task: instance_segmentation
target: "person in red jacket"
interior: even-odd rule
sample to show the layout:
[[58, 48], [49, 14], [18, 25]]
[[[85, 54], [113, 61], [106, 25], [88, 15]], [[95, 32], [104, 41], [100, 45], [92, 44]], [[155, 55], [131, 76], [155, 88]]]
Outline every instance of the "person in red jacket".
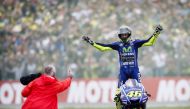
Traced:
[[54, 66], [52, 65], [47, 65], [49, 66], [45, 67], [45, 72], [39, 77], [30, 82], [22, 91], [22, 96], [27, 98], [23, 105], [22, 104], [22, 109], [56, 109], [58, 108], [57, 104], [57, 94], [64, 91], [65, 90], [69, 87], [71, 83], [72, 77], [71, 71], [69, 70], [67, 75], [69, 76], [64, 80], [62, 81], [58, 81], [55, 77], [56, 70]]

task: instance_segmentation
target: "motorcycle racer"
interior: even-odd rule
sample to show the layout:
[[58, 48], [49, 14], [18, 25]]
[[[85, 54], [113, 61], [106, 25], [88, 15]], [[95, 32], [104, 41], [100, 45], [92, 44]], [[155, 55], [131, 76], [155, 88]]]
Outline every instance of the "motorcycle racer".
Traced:
[[[154, 32], [153, 33], [148, 39], [142, 40], [138, 39], [134, 40], [132, 40], [132, 30], [127, 26], [121, 26], [119, 29], [118, 36], [121, 41], [114, 42], [110, 44], [105, 44], [92, 41], [88, 36], [83, 36], [82, 39], [97, 49], [101, 51], [108, 51], [115, 50], [117, 51], [119, 56], [120, 70], [118, 78], [118, 88], [116, 91], [116, 99], [117, 97], [117, 96], [120, 92], [119, 87], [126, 82], [129, 78], [136, 79], [139, 83], [141, 82], [140, 79], [141, 76], [139, 71], [138, 62], [138, 48], [146, 46], [150, 46], [154, 45], [159, 35], [163, 29], [161, 25], [157, 25]], [[120, 104], [116, 102], [116, 107], [118, 104]]]

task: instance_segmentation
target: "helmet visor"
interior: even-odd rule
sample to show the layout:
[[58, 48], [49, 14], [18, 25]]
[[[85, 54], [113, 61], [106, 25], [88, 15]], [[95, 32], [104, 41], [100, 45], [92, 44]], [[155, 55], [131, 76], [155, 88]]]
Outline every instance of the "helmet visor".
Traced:
[[121, 40], [125, 42], [126, 41], [127, 41], [130, 36], [130, 34], [120, 34], [118, 35]]

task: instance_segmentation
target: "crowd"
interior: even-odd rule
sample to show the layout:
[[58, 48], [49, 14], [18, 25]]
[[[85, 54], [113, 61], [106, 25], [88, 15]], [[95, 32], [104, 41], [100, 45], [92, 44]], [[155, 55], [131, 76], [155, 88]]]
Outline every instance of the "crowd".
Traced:
[[[69, 66], [75, 73], [75, 78], [85, 78], [116, 77], [118, 73], [118, 58], [117, 53], [112, 52], [102, 53], [84, 43], [81, 39], [82, 35], [87, 35], [97, 42], [108, 43], [120, 40], [117, 37], [117, 30], [122, 25], [129, 25], [132, 29], [132, 39], [146, 39], [152, 34], [154, 29], [153, 26], [157, 24], [163, 25], [164, 31], [159, 38], [156, 44], [152, 47], [145, 47], [139, 51], [139, 64], [142, 75], [147, 76], [173, 76], [171, 75], [183, 76], [190, 75], [190, 56], [189, 50], [190, 46], [190, 24], [190, 1], [186, 0], [123, 0], [80, 0], [1, 0], [0, 4], [0, 80], [19, 79], [21, 75], [44, 71], [42, 70], [43, 66], [52, 62], [56, 65], [58, 72], [64, 72]], [[59, 77], [66, 76], [62, 73], [56, 73]]]

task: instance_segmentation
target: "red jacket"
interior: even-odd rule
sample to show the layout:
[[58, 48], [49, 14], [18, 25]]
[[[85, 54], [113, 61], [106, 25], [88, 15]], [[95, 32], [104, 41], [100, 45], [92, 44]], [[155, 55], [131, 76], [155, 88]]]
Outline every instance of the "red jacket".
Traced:
[[57, 94], [64, 91], [65, 90], [69, 87], [71, 82], [71, 78], [69, 77], [63, 81], [58, 81], [56, 78], [45, 75], [41, 75], [40, 77], [34, 80], [27, 85], [22, 91], [22, 96], [27, 98], [23, 105], [22, 104], [22, 109], [56, 109], [58, 108], [57, 104]]

